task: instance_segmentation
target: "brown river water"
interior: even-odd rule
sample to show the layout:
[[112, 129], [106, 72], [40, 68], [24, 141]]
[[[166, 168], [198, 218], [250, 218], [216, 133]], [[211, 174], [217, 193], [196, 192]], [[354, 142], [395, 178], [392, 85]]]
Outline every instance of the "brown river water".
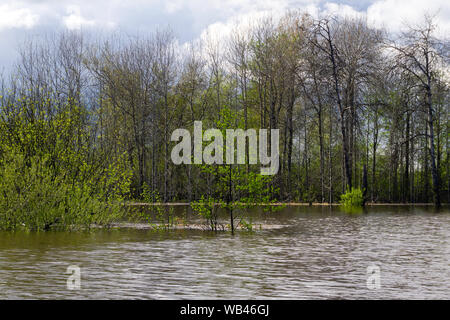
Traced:
[[[343, 213], [338, 208], [318, 207], [291, 207], [269, 215], [255, 214], [254, 222], [276, 226], [253, 232], [238, 232], [234, 236], [227, 232], [214, 233], [200, 230], [177, 230], [162, 232], [132, 228], [116, 230], [97, 230], [89, 232], [46, 232], [40, 233], [0, 232], [0, 299], [450, 299], [450, 211], [448, 207], [439, 212], [427, 207], [376, 206], [360, 214]], [[69, 290], [67, 283], [69, 266], [80, 267], [80, 287], [76, 290]], [[368, 287], [368, 269], [374, 266], [379, 270], [379, 287]]]

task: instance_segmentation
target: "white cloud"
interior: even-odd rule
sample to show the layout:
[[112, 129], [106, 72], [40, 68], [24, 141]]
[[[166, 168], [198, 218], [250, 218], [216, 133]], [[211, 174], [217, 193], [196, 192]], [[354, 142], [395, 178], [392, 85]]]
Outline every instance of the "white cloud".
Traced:
[[[246, 29], [259, 20], [270, 17], [275, 20], [281, 17], [285, 13], [287, 9], [298, 9], [300, 5], [296, 7], [290, 7], [289, 2], [286, 0], [271, 1], [261, 0], [248, 0], [244, 1], [240, 0], [227, 1], [227, 7], [229, 11], [229, 16], [224, 21], [220, 21], [210, 24], [204, 28], [200, 36], [200, 39], [205, 40], [212, 38], [219, 40], [224, 40], [231, 35], [232, 29]], [[314, 5], [305, 6], [301, 5], [301, 7], [313, 11], [318, 8]], [[317, 2], [315, 1], [305, 1], [307, 2]], [[301, 0], [301, 3], [306, 2]]]
[[67, 15], [63, 17], [63, 21], [65, 26], [70, 30], [79, 29], [84, 26], [93, 26], [95, 25], [95, 21], [86, 19], [81, 15], [81, 11], [79, 6], [76, 6], [72, 5], [67, 7]]
[[0, 30], [4, 29], [17, 28], [32, 28], [37, 22], [39, 18], [38, 14], [33, 14], [29, 8], [21, 7], [17, 4], [11, 3], [13, 4], [8, 4], [0, 5]]
[[167, 2], [166, 0], [165, 7], [166, 11], [170, 14], [172, 14], [182, 9], [184, 5], [183, 0], [168, 0]]
[[205, 28], [200, 36], [201, 39], [205, 40], [210, 37], [217, 38], [218, 40], [226, 38], [231, 35], [232, 30], [236, 28], [239, 29], [244, 29], [250, 26], [254, 22], [267, 17], [279, 18], [281, 16], [281, 12], [275, 11], [256, 11], [251, 13], [237, 15], [232, 17], [228, 19], [224, 22], [217, 22], [209, 25]]
[[431, 1], [415, 0], [379, 0], [369, 6], [367, 10], [368, 22], [377, 27], [382, 27], [386, 28], [390, 31], [397, 32], [403, 30], [406, 25], [411, 25], [420, 24], [423, 20], [425, 12], [432, 15], [437, 14], [436, 21], [440, 28], [439, 33], [449, 32], [450, 22], [450, 8], [448, 4], [448, 0], [435, 0]]
[[365, 16], [365, 12], [361, 12], [356, 10], [352, 7], [348, 5], [343, 4], [339, 4], [332, 2], [329, 2], [325, 3], [324, 8], [322, 12], [322, 14], [329, 15], [335, 15], [348, 18], [361, 18]]
[[[422, 22], [425, 13], [433, 14], [438, 13], [436, 20], [438, 26], [437, 35], [449, 35], [450, 25], [450, 8], [447, 4], [448, 0], [435, 0], [431, 1], [415, 0], [375, 0], [365, 9], [356, 10], [352, 5], [340, 3], [340, 0], [331, 1], [309, 0], [280, 0], [276, 1], [256, 0], [234, 0], [217, 3], [217, 0], [210, 0], [198, 10], [213, 10], [213, 8], [221, 8], [228, 17], [205, 26], [199, 38], [204, 40], [209, 37], [224, 39], [230, 34], [233, 28], [248, 25], [248, 21], [268, 15], [278, 18], [288, 9], [300, 9], [316, 17], [326, 15], [334, 15], [345, 17], [367, 18], [368, 24], [378, 28], [386, 28], [392, 32], [399, 32], [406, 25], [413, 25]], [[189, 6], [194, 12], [198, 5], [195, 0], [191, 0]]]

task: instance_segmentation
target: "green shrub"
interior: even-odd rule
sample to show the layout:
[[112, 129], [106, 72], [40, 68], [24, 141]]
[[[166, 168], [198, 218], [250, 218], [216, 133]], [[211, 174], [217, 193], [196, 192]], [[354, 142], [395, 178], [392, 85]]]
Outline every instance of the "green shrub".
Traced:
[[191, 202], [191, 207], [194, 213], [199, 216], [205, 219], [208, 226], [212, 231], [217, 231], [220, 227], [218, 219], [218, 210], [221, 204], [223, 205], [220, 200], [212, 197], [205, 197], [203, 194], [199, 201], [195, 201]]
[[63, 105], [50, 116], [45, 112], [46, 107], [24, 99], [20, 105], [12, 105], [0, 110], [0, 230], [12, 230], [23, 229], [33, 231], [56, 229], [73, 229], [88, 228], [94, 225], [107, 226], [120, 218], [124, 209], [123, 200], [129, 193], [131, 174], [125, 154], [119, 155], [108, 154], [96, 145], [95, 130], [86, 124], [88, 111], [70, 101]]
[[363, 192], [361, 189], [357, 188], [352, 188], [350, 192], [348, 189], [346, 193], [341, 195], [341, 203], [344, 207], [351, 208], [355, 208], [362, 207], [363, 205]]
[[31, 158], [28, 164], [22, 154], [13, 152], [6, 154], [0, 162], [0, 230], [12, 230], [23, 229], [31, 231], [43, 231], [51, 229], [59, 229], [68, 230], [92, 227], [92, 224], [106, 226], [120, 218], [122, 210], [122, 205], [117, 197], [107, 197], [105, 193], [86, 182], [81, 183], [70, 181], [63, 173], [55, 176], [46, 159], [35, 157]]

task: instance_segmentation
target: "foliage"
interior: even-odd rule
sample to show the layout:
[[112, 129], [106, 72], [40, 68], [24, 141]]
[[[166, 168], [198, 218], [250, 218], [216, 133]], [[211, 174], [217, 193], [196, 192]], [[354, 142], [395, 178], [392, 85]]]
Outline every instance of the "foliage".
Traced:
[[209, 228], [213, 231], [218, 231], [221, 226], [218, 220], [218, 209], [223, 206], [220, 200], [212, 197], [206, 197], [204, 195], [197, 201], [191, 202], [191, 208], [193, 209], [194, 213], [205, 219]]
[[[0, 148], [0, 229], [7, 230], [23, 229], [37, 231], [53, 229], [73, 230], [74, 229], [89, 228], [94, 225], [107, 226], [121, 218], [124, 209], [122, 203], [129, 190], [130, 174], [124, 156], [119, 156], [105, 164], [99, 151], [95, 157], [88, 148], [89, 138], [89, 128], [82, 122], [87, 112], [69, 101], [52, 117], [38, 110], [38, 105], [29, 100], [24, 100], [19, 112], [13, 114], [4, 112], [0, 126], [1, 137]], [[30, 113], [34, 115], [30, 120]]]
[[[429, 202], [433, 197], [448, 203], [450, 194], [449, 126], [448, 109], [449, 102], [448, 61], [445, 57], [448, 40], [435, 38], [433, 21], [413, 28], [395, 43], [388, 40], [389, 36], [360, 19], [323, 17], [315, 18], [300, 12], [288, 12], [279, 19], [264, 19], [243, 30], [236, 29], [224, 43], [208, 42], [203, 49], [195, 44], [182, 55], [170, 30], [159, 31], [141, 39], [125, 36], [103, 39], [86, 39], [81, 31], [59, 34], [42, 41], [23, 44], [18, 62], [3, 79], [0, 91], [0, 160], [12, 145], [28, 169], [37, 162], [49, 171], [51, 182], [60, 178], [69, 186], [82, 186], [92, 195], [106, 200], [145, 197], [143, 188], [167, 202], [179, 200], [208, 202], [210, 198], [222, 201], [220, 208], [238, 222], [253, 203], [270, 203], [274, 201], [335, 202], [346, 187], [365, 187], [369, 199], [375, 202]], [[203, 128], [280, 129], [279, 173], [268, 182], [257, 176], [259, 165], [174, 165], [170, 160], [171, 132], [178, 128], [190, 129], [195, 121], [203, 121]], [[170, 225], [170, 212], [153, 208], [159, 224]], [[262, 209], [271, 212], [280, 208], [267, 204]]]
[[153, 230], [159, 231], [166, 230], [173, 228], [175, 219], [174, 215], [174, 211], [173, 207], [167, 205], [163, 205], [162, 202], [161, 197], [157, 191], [152, 191], [146, 182], [144, 184], [142, 190], [141, 198], [147, 203], [151, 203], [151, 214], [150, 216], [144, 212], [141, 212], [141, 217], [145, 220], [151, 225]]
[[344, 207], [349, 208], [362, 207], [364, 199], [363, 198], [363, 192], [361, 189], [357, 188], [352, 188], [351, 191], [349, 190], [344, 194], [341, 195], [341, 203]]
[[[251, 208], [257, 207], [261, 207], [264, 212], [275, 212], [283, 207], [270, 205], [277, 201], [272, 197], [278, 190], [273, 185], [271, 176], [261, 174], [246, 170], [245, 166], [241, 166], [229, 164], [217, 164], [215, 165], [200, 165], [202, 172], [210, 176], [211, 180], [213, 181], [212, 190], [218, 197], [209, 196], [207, 197], [202, 196], [199, 201], [193, 202], [191, 206], [196, 214], [206, 219], [212, 230], [217, 231], [219, 225], [223, 227], [218, 221], [218, 217], [217, 212], [218, 208], [224, 209], [229, 213], [230, 219], [229, 227], [233, 233], [237, 225], [249, 231], [253, 230], [251, 219], [246, 219], [246, 216]], [[236, 114], [231, 111], [229, 107], [225, 106], [221, 109], [219, 118], [214, 125], [222, 132], [224, 138], [226, 135], [226, 129], [230, 128], [242, 126], [238, 119]], [[223, 149], [223, 155], [226, 155], [226, 145], [224, 142]]]

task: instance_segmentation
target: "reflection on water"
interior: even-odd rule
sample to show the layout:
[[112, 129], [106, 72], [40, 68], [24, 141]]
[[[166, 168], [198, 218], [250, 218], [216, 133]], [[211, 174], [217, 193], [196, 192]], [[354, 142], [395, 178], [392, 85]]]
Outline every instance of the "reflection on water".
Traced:
[[[423, 208], [375, 207], [362, 214], [346, 214], [330, 208], [295, 207], [285, 209], [270, 216], [254, 218], [266, 223], [283, 224], [284, 228], [260, 231], [251, 234], [241, 232], [234, 236], [227, 233], [216, 234], [195, 230], [180, 230], [162, 233], [145, 230], [119, 230], [84, 233], [51, 232], [45, 233], [0, 233], [0, 299], [77, 299], [81, 298], [98, 299], [258, 299], [353, 298], [376, 299], [384, 298], [425, 299], [450, 299], [450, 211], [446, 209], [439, 213]], [[66, 286], [68, 265], [78, 265], [81, 269], [81, 291], [70, 291]], [[366, 288], [367, 268], [371, 265], [379, 266], [381, 271], [381, 289], [373, 290]]]

